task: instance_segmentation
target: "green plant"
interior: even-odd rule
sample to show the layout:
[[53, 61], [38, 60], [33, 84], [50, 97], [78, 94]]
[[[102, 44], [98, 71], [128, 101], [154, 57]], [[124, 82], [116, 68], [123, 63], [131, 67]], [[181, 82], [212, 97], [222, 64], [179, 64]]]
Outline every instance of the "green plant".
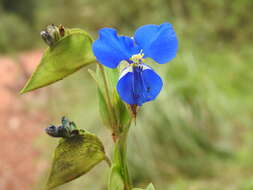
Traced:
[[[147, 63], [155, 61], [158, 63], [163, 64], [169, 61], [175, 57], [178, 47], [178, 43], [176, 35], [171, 24], [166, 23], [159, 25], [146, 25], [139, 28], [135, 33], [135, 37], [131, 38], [126, 36], [118, 36], [116, 30], [108, 28], [99, 30], [99, 39], [94, 42], [88, 33], [80, 29], [66, 29], [61, 25], [57, 26], [52, 24], [45, 29], [41, 33], [42, 38], [49, 47], [45, 52], [38, 67], [20, 93], [25, 93], [48, 85], [60, 80], [70, 75], [83, 67], [93, 63], [98, 59], [97, 68], [96, 72], [88, 70], [96, 83], [98, 92], [100, 113], [103, 123], [111, 132], [114, 145], [114, 152], [112, 162], [105, 152], [104, 147], [99, 138], [85, 130], [79, 128], [74, 122], [70, 121], [65, 117], [62, 118], [61, 125], [57, 127], [53, 125], [46, 129], [47, 134], [53, 137], [61, 138], [55, 152], [52, 169], [45, 189], [49, 190], [66, 183], [86, 173], [96, 165], [104, 160], [108, 163], [110, 170], [108, 185], [108, 190], [133, 190], [133, 185], [128, 172], [127, 157], [127, 142], [129, 129], [133, 120], [136, 120], [138, 109], [146, 102], [154, 100], [160, 92], [163, 85], [162, 80]], [[154, 190], [153, 184], [150, 184], [146, 190]]]

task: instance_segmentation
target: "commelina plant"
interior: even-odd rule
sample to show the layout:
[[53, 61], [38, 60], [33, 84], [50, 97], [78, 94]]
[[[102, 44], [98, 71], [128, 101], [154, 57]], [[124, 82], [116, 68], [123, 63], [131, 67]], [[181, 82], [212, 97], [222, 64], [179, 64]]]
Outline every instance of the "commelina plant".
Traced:
[[[142, 190], [139, 188], [134, 188], [129, 175], [126, 157], [127, 149], [127, 138], [129, 129], [132, 121], [136, 119], [139, 109], [145, 103], [156, 99], [162, 89], [163, 83], [161, 78], [152, 68], [150, 64], [165, 64], [175, 58], [178, 48], [178, 41], [175, 31], [170, 23], [164, 23], [160, 25], [144, 25], [137, 29], [132, 37], [118, 35], [116, 30], [111, 28], [104, 28], [99, 31], [99, 36], [97, 40], [93, 41], [92, 37], [84, 30], [75, 28], [71, 29], [65, 28], [61, 25], [49, 25], [41, 33], [42, 38], [48, 46], [44, 53], [40, 63], [22, 90], [21, 94], [49, 85], [70, 75], [82, 68], [93, 63], [97, 65], [96, 71], [88, 70], [97, 85], [97, 90], [100, 116], [104, 126], [110, 130], [114, 144], [114, 152], [111, 160], [106, 154], [104, 146], [97, 136], [83, 129], [81, 129], [72, 121], [63, 116], [59, 126], [52, 125], [46, 128], [46, 133], [53, 137], [60, 138], [59, 143], [55, 150], [52, 166], [45, 189], [49, 190], [75, 179], [85, 174], [102, 161], [106, 161], [109, 165], [108, 190]], [[145, 190], [155, 190], [154, 186], [150, 183]]]

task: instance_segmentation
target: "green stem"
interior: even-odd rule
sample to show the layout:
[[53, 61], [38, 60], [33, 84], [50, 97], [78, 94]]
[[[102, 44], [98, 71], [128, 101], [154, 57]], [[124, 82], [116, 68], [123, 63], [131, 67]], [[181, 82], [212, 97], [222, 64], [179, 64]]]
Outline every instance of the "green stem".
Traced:
[[117, 137], [115, 141], [114, 153], [114, 157], [112, 165], [116, 165], [120, 168], [120, 173], [124, 182], [124, 190], [131, 190], [132, 188], [132, 183], [128, 172], [127, 159], [126, 155], [127, 153], [127, 141], [128, 133], [131, 122], [131, 119], [129, 122], [123, 129], [122, 131], [118, 129], [120, 128], [117, 122], [117, 116], [112, 104], [107, 80], [104, 68], [101, 64], [98, 64], [102, 77], [104, 84], [105, 92], [109, 110], [110, 110], [111, 114], [110, 119], [112, 122], [113, 131], [117, 134]]
[[115, 145], [114, 158], [113, 162], [118, 164], [120, 168], [122, 177], [125, 185], [124, 190], [131, 190], [132, 188], [132, 183], [129, 175], [127, 161], [127, 140], [129, 127], [127, 127], [120, 135]]

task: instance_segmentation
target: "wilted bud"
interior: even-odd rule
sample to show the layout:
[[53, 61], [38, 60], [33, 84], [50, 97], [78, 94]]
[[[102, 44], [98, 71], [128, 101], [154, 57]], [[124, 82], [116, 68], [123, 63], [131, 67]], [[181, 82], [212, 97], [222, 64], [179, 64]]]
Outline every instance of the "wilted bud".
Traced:
[[52, 46], [54, 44], [54, 40], [47, 31], [41, 31], [40, 35], [41, 35], [42, 38], [45, 42], [47, 44], [50, 46]]
[[46, 133], [50, 136], [55, 137], [61, 137], [66, 138], [74, 136], [79, 134], [79, 131], [76, 126], [74, 122], [70, 122], [66, 117], [62, 117], [62, 125], [57, 127], [53, 125], [52, 125], [45, 129]]
[[47, 128], [45, 130], [47, 134], [53, 137], [60, 137], [58, 132], [58, 128], [53, 125], [52, 125]]
[[48, 25], [45, 30], [41, 31], [40, 36], [41, 34], [42, 39], [50, 46], [51, 46], [61, 38], [65, 35], [65, 30], [63, 26], [61, 25], [57, 26], [53, 24], [49, 25]]

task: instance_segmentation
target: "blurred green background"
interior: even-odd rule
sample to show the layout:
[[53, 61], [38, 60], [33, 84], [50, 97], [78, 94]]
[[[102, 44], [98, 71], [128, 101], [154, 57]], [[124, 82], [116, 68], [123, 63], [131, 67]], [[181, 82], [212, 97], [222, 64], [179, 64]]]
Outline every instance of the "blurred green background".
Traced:
[[[142, 108], [137, 120], [137, 124], [132, 126], [129, 141], [128, 157], [130, 166], [130, 170], [135, 186], [144, 187], [152, 180], [157, 190], [253, 190], [253, 131], [252, 127], [253, 115], [253, 73], [252, 69], [253, 59], [253, 27], [252, 20], [253, 0], [247, 0], [155, 0], [151, 1], [139, 0], [118, 1], [114, 0], [42, 0], [0, 0], [0, 54], [10, 54], [35, 48], [46, 48], [38, 33], [50, 23], [61, 24], [67, 27], [77, 27], [87, 30], [96, 38], [98, 29], [105, 27], [114, 27], [122, 34], [131, 35], [137, 27], [146, 24], [160, 24], [164, 22], [172, 23], [176, 31], [179, 41], [179, 53], [173, 61], [165, 65], [153, 66], [164, 79], [164, 89], [156, 101], [145, 104]], [[101, 124], [98, 113], [95, 85], [85, 68], [68, 78], [49, 88], [55, 96], [48, 101], [51, 116], [58, 122], [60, 117], [66, 114], [80, 126], [98, 134], [106, 145], [108, 154], [111, 150], [111, 144], [110, 135]], [[107, 170], [106, 164], [101, 164], [88, 174], [58, 189], [63, 190], [75, 189], [106, 190]], [[44, 136], [38, 140], [43, 153], [42, 158], [50, 162], [51, 154], [55, 145], [55, 140]], [[40, 190], [46, 176], [46, 172], [40, 178], [34, 188]]]

